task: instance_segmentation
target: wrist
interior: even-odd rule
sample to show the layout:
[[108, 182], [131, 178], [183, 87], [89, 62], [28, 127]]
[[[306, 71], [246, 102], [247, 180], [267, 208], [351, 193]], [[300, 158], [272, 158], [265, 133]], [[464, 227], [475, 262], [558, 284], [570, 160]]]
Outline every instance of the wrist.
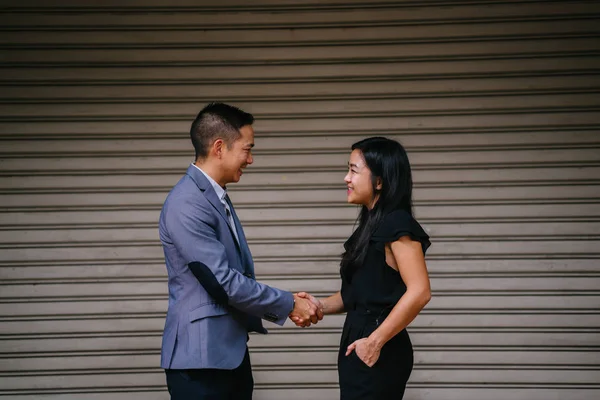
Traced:
[[318, 303], [319, 302], [321, 309], [323, 313], [324, 314], [328, 314], [329, 305], [328, 304], [326, 301], [326, 299], [317, 299]]
[[375, 331], [366, 339], [378, 350], [381, 350], [387, 341], [379, 332]]

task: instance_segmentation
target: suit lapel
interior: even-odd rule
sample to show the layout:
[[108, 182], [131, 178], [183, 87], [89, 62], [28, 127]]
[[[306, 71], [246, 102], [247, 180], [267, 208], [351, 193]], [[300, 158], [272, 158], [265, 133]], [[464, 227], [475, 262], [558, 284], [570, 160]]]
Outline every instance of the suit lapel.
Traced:
[[[245, 272], [251, 272], [253, 277], [254, 268], [253, 270], [252, 260], [245, 236], [239, 220], [232, 206], [231, 210], [236, 227], [231, 226], [224, 207], [212, 186], [206, 177], [192, 164], [187, 171], [187, 175], [189, 175], [203, 193], [207, 199], [225, 221], [229, 229], [236, 247], [242, 258], [242, 262]], [[240, 243], [237, 242], [233, 229], [237, 229], [237, 233], [240, 241]], [[251, 271], [247, 271], [249, 267]]]
[[192, 164], [187, 171], [187, 175], [191, 177], [198, 187], [204, 194], [207, 199], [211, 204], [217, 211], [225, 221], [227, 221], [227, 217], [223, 206], [212, 186], [206, 177]]

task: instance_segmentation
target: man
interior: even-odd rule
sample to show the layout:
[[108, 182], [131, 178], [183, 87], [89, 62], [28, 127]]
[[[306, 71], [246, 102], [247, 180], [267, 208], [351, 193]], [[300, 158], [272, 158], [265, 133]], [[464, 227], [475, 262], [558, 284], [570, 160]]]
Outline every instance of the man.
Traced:
[[220, 103], [211, 103], [200, 112], [191, 126], [190, 136], [196, 153], [195, 161], [171, 191], [164, 203], [159, 222], [159, 233], [163, 247], [168, 274], [169, 304], [162, 342], [161, 367], [165, 369], [168, 389], [172, 400], [205, 399], [252, 399], [253, 381], [247, 345], [248, 331], [266, 333], [260, 318], [282, 325], [288, 316], [299, 326], [307, 326], [322, 318], [322, 313], [309, 299], [255, 281], [253, 260], [239, 220], [226, 192], [226, 185], [239, 181], [244, 169], [254, 161], [251, 152], [254, 145], [253, 116], [234, 107]]

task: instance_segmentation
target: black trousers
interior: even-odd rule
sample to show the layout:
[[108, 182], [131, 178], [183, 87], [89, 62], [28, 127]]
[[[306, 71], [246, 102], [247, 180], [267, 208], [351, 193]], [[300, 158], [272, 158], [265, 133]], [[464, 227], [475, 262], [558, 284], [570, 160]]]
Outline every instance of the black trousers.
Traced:
[[407, 382], [411, 374], [413, 366], [413, 348], [408, 334], [406, 330], [400, 332], [383, 346], [378, 360], [373, 367], [369, 367], [357, 356], [354, 350], [349, 356], [345, 355], [347, 346], [356, 340], [367, 337], [377, 328], [377, 312], [373, 315], [365, 314], [358, 311], [348, 311], [344, 325], [338, 357], [338, 371], [341, 399], [346, 400], [402, 400]]
[[169, 369], [165, 370], [168, 390], [171, 396], [171, 400], [251, 400], [254, 384], [248, 350], [246, 350], [246, 354], [240, 366], [232, 370], [210, 369], [193, 369], [183, 370]]

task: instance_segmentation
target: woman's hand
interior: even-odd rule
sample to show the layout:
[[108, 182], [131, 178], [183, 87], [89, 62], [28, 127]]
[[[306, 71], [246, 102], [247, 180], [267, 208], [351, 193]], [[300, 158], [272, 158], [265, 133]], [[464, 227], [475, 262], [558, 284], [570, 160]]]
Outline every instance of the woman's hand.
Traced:
[[372, 367], [377, 362], [380, 355], [381, 348], [372, 340], [368, 338], [363, 338], [353, 342], [353, 343], [349, 345], [347, 349], [346, 356], [349, 356], [354, 350], [357, 355], [367, 366]]

